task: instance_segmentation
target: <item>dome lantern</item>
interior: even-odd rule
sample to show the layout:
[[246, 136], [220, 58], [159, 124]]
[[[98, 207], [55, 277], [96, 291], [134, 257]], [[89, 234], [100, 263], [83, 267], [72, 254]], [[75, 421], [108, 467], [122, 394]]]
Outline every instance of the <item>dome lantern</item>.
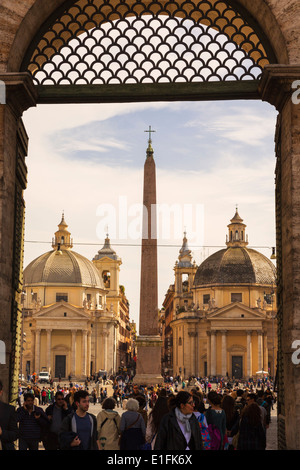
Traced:
[[59, 230], [55, 232], [55, 236], [52, 240], [52, 247], [58, 251], [60, 252], [61, 250], [70, 249], [73, 247], [73, 239], [71, 238], [71, 234], [67, 229], [68, 226], [64, 218], [64, 214], [63, 212], [61, 221], [58, 227]]
[[231, 222], [228, 226], [228, 234], [226, 238], [226, 245], [229, 247], [246, 247], [248, 244], [248, 235], [245, 234], [246, 225], [243, 223], [243, 219], [239, 216], [238, 212], [238, 208], [236, 206], [236, 211], [234, 216], [231, 220]]

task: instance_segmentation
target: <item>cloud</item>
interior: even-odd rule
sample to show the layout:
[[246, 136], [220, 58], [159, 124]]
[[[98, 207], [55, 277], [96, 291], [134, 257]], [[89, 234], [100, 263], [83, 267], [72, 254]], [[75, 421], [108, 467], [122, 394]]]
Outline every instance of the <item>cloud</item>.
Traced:
[[205, 115], [198, 117], [187, 122], [184, 126], [193, 128], [197, 136], [203, 138], [204, 135], [207, 140], [207, 135], [213, 135], [220, 139], [239, 143], [243, 146], [249, 146], [252, 148], [258, 145], [264, 145], [265, 139], [269, 140], [274, 134], [274, 127], [275, 117], [274, 112], [271, 106], [265, 105], [263, 113], [258, 111], [260, 108], [253, 103], [248, 103], [247, 106], [230, 105], [224, 109], [223, 105], [214, 105], [212, 108], [208, 107]]

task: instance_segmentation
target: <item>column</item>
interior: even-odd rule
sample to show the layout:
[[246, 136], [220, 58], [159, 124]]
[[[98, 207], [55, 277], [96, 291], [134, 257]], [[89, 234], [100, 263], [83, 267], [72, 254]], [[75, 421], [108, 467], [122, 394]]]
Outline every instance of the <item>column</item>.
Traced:
[[267, 331], [264, 331], [263, 340], [263, 348], [264, 352], [263, 357], [263, 369], [266, 371], [268, 371], [268, 340]]
[[263, 333], [262, 331], [258, 331], [257, 333], [258, 337], [258, 369], [259, 371], [263, 369]]
[[221, 372], [223, 377], [225, 377], [228, 370], [227, 365], [227, 330], [222, 330], [222, 372]]
[[76, 374], [76, 336], [77, 330], [71, 330], [71, 375], [73, 378]]
[[253, 375], [252, 368], [252, 331], [247, 331], [247, 374], [248, 378], [252, 376]]
[[87, 375], [90, 375], [91, 372], [90, 368], [91, 362], [91, 331], [88, 331], [87, 334]]
[[48, 329], [46, 330], [47, 336], [47, 359], [46, 361], [47, 365], [47, 369], [52, 371], [51, 362], [51, 339], [52, 329]]
[[38, 374], [40, 371], [40, 349], [41, 335], [41, 331], [40, 329], [36, 329], [35, 336], [35, 372]]
[[279, 347], [278, 356], [278, 408], [280, 418], [278, 424], [279, 450], [300, 450], [300, 433], [294, 431], [300, 429], [300, 409], [295, 406], [295, 397], [299, 396], [300, 386], [300, 368], [292, 362], [291, 357], [293, 352], [292, 345], [295, 340], [299, 340], [300, 320], [299, 310], [300, 300], [300, 236], [299, 213], [300, 176], [299, 172], [300, 162], [300, 141], [299, 136], [300, 120], [299, 87], [300, 69], [299, 65], [291, 65], [276, 64], [265, 66], [259, 88], [262, 100], [266, 101], [274, 105], [279, 113], [278, 117], [275, 137], [276, 167], [275, 183], [276, 189], [276, 235], [277, 295], [278, 343]]
[[212, 330], [211, 333], [211, 375], [216, 375], [216, 358], [217, 360], [216, 353], [216, 336], [217, 332], [214, 330]]
[[3, 401], [14, 403], [18, 396], [18, 381], [21, 338], [22, 305], [21, 300], [23, 264], [24, 234], [24, 219], [25, 207], [23, 193], [26, 187], [27, 170], [25, 160], [27, 152], [27, 137], [21, 119], [24, 111], [37, 104], [37, 92], [32, 79], [28, 73], [0, 73], [1, 87], [5, 87], [4, 94], [1, 89], [0, 108], [0, 229], [0, 283], [1, 287], [0, 306], [1, 315], [0, 330], [0, 339], [5, 343], [6, 355], [6, 364], [0, 364], [0, 374], [3, 385]]
[[194, 331], [189, 331], [188, 333], [190, 344], [190, 371], [189, 375], [197, 375], [196, 366], [196, 339], [197, 333]]
[[207, 331], [207, 375], [211, 375], [211, 331]]
[[82, 376], [85, 377], [87, 376], [87, 330], [82, 330]]

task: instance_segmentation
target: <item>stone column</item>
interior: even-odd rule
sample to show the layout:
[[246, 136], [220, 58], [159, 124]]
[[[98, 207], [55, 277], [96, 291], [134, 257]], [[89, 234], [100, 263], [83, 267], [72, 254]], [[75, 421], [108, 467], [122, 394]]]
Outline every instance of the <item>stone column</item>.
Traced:
[[188, 333], [190, 345], [190, 374], [188, 375], [197, 375], [196, 366], [196, 342], [197, 332], [193, 331], [189, 331]]
[[259, 89], [263, 100], [273, 104], [279, 112], [275, 137], [276, 165], [275, 181], [276, 189], [276, 233], [277, 299], [278, 341], [278, 393], [277, 397], [279, 450], [300, 450], [300, 409], [295, 398], [300, 394], [300, 367], [292, 362], [293, 347], [294, 341], [300, 340], [300, 225], [300, 106], [299, 93], [300, 65], [268, 65], [264, 70]]
[[258, 369], [259, 371], [263, 369], [263, 333], [262, 331], [258, 331], [257, 333], [258, 339]]
[[71, 330], [71, 372], [70, 372], [72, 377], [74, 377], [76, 374], [76, 335], [77, 331], [75, 330]]
[[227, 366], [227, 330], [223, 330], [222, 333], [222, 372], [221, 372], [223, 377], [225, 377], [228, 369]]
[[82, 376], [85, 377], [87, 376], [87, 330], [82, 330]]
[[52, 373], [51, 360], [51, 339], [52, 329], [48, 329], [46, 330], [47, 336], [47, 357], [46, 364], [47, 362], [47, 367], [48, 371], [50, 368]]
[[216, 362], [217, 358], [216, 355], [216, 336], [217, 332], [214, 330], [212, 330], [211, 333], [211, 375], [216, 375]]
[[252, 331], [247, 331], [247, 376], [248, 378], [252, 376], [253, 372], [252, 371]]
[[[23, 264], [23, 249], [22, 220], [16, 218], [24, 209], [20, 204], [24, 204], [21, 200], [23, 191], [26, 187], [26, 170], [25, 158], [28, 138], [24, 129], [21, 129], [21, 118], [24, 111], [31, 107], [36, 105], [37, 93], [32, 80], [28, 73], [0, 73], [1, 96], [0, 101], [0, 224], [1, 230], [0, 239], [0, 339], [5, 343], [6, 357], [5, 364], [0, 363], [0, 376], [3, 383], [4, 393], [2, 399], [14, 404], [18, 395], [19, 357], [20, 359], [22, 310], [21, 299]], [[18, 197], [15, 196], [18, 187]]]
[[40, 353], [41, 335], [41, 331], [40, 329], [36, 329], [35, 336], [35, 371], [38, 375], [40, 371]]
[[91, 355], [91, 331], [88, 331], [87, 334], [87, 375], [90, 375]]
[[207, 374], [210, 375], [211, 375], [211, 331], [207, 331]]
[[263, 369], [266, 371], [268, 371], [268, 340], [267, 331], [264, 331], [263, 340], [264, 338], [263, 345], [264, 352], [263, 357]]

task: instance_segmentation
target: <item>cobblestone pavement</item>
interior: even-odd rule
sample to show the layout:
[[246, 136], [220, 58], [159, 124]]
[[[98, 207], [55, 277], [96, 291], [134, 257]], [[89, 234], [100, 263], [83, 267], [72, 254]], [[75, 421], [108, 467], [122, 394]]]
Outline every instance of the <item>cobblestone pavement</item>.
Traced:
[[271, 410], [271, 422], [269, 427], [267, 431], [267, 445], [266, 450], [278, 450], [277, 433], [277, 405], [275, 404], [273, 408], [273, 410]]

